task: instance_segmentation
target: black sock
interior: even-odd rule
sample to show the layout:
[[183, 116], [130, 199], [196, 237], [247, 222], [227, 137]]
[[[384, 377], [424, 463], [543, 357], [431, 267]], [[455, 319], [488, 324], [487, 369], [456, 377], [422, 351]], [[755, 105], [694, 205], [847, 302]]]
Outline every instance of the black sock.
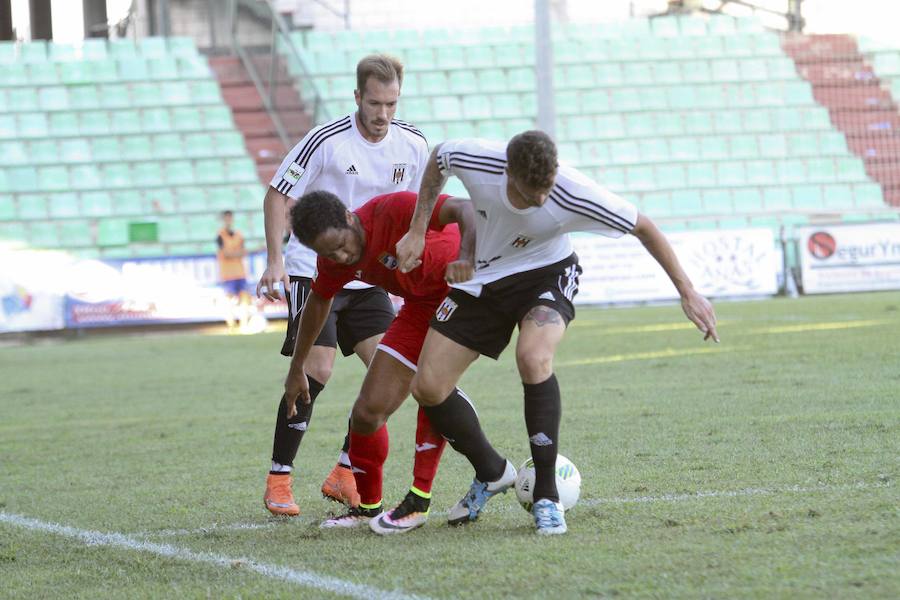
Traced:
[[341, 451], [346, 454], [349, 454], [350, 444], [349, 432], [350, 430], [350, 419], [348, 419], [348, 426], [347, 430]]
[[499, 455], [486, 438], [482, 430], [476, 413], [472, 405], [456, 387], [453, 392], [438, 406], [424, 407], [425, 412], [435, 429], [444, 436], [452, 447], [466, 457], [475, 469], [476, 477], [481, 482], [495, 481], [503, 475], [506, 463], [505, 459]]
[[535, 484], [533, 492], [534, 499], [547, 498], [555, 502], [559, 501], [555, 477], [555, 467], [558, 450], [559, 427], [561, 416], [561, 399], [558, 383], [555, 375], [551, 375], [546, 381], [536, 384], [523, 384], [524, 392], [524, 410], [526, 426], [529, 437], [531, 452], [535, 468]]
[[291, 419], [286, 419], [286, 402], [283, 396], [279, 407], [273, 443], [272, 461], [285, 465], [292, 465], [303, 437], [308, 427], [316, 397], [325, 386], [311, 377], [307, 376], [309, 384], [310, 404], [305, 404], [297, 399], [295, 403], [297, 414]]

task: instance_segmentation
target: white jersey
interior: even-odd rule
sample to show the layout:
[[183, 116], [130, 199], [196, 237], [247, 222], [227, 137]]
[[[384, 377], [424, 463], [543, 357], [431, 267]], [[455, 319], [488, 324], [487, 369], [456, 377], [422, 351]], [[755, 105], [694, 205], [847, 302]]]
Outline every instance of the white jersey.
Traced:
[[[424, 135], [413, 126], [403, 121], [393, 120], [385, 137], [377, 143], [368, 142], [359, 131], [355, 113], [314, 128], [287, 154], [269, 185], [294, 200], [311, 191], [327, 191], [337, 195], [352, 211], [373, 197], [383, 194], [409, 190], [418, 191], [429, 153]], [[304, 246], [291, 234], [285, 253], [285, 269], [288, 275], [312, 277], [315, 271], [317, 254]], [[372, 287], [360, 282], [351, 282], [346, 288]]]
[[439, 167], [445, 175], [455, 175], [461, 180], [470, 196], [475, 210], [476, 232], [475, 273], [472, 280], [451, 286], [479, 297], [483, 285], [513, 274], [532, 270], [555, 263], [571, 255], [573, 251], [567, 234], [571, 232], [594, 232], [610, 237], [619, 237], [634, 230], [638, 212], [634, 205], [599, 185], [570, 166], [561, 164], [549, 197], [543, 206], [516, 209], [507, 197], [506, 144], [478, 139], [462, 139], [442, 142], [437, 156]]

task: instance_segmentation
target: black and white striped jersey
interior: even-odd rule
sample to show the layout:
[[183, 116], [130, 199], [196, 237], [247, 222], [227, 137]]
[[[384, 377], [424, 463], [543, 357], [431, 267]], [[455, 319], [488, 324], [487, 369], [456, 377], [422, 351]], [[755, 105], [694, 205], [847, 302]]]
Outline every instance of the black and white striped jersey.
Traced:
[[[385, 138], [376, 143], [368, 142], [358, 130], [355, 113], [328, 122], [313, 129], [287, 154], [269, 185], [294, 200], [308, 192], [322, 190], [334, 193], [352, 210], [357, 208], [373, 197], [383, 194], [408, 190], [417, 192], [429, 154], [426, 140], [420, 131], [405, 121], [393, 120]], [[315, 271], [316, 254], [298, 242], [292, 234], [285, 250], [285, 269], [289, 275], [311, 277]], [[346, 287], [369, 287], [364, 284], [351, 283]]]
[[560, 261], [573, 252], [567, 233], [572, 232], [591, 232], [610, 237], [619, 237], [634, 230], [638, 212], [634, 205], [599, 185], [570, 166], [561, 164], [549, 197], [543, 206], [518, 209], [512, 206], [507, 196], [506, 143], [477, 139], [461, 139], [442, 142], [437, 157], [439, 166], [444, 175], [456, 175], [462, 182], [474, 204], [476, 224], [476, 262], [474, 279], [451, 286], [476, 296], [480, 295], [482, 286], [512, 274], [539, 268]]

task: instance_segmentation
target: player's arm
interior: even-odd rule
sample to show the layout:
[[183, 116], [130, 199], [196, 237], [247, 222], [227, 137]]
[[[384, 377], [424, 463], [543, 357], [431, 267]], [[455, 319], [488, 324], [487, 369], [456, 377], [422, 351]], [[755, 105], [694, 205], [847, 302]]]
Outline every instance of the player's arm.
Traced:
[[445, 276], [446, 281], [451, 284], [464, 282], [469, 280], [474, 276], [475, 234], [475, 212], [471, 200], [465, 198], [449, 197], [441, 205], [438, 217], [438, 221], [441, 226], [451, 223], [457, 223], [460, 230], [460, 247], [457, 259], [447, 265]]
[[679, 261], [667, 239], [650, 218], [642, 214], [638, 213], [636, 224], [631, 233], [637, 237], [648, 251], [665, 271], [680, 295], [682, 307], [686, 315], [704, 335], [704, 340], [712, 339], [716, 342], [720, 342], [716, 330], [716, 317], [711, 303], [695, 290], [691, 281], [681, 266]]
[[264, 220], [267, 256], [267, 265], [257, 285], [256, 292], [258, 297], [262, 294], [269, 300], [281, 300], [282, 296], [277, 283], [282, 282], [285, 290], [289, 289], [290, 281], [285, 271], [283, 259], [283, 239], [286, 223], [285, 213], [290, 199], [270, 185], [264, 199]]
[[433, 150], [427, 162], [420, 187], [416, 206], [408, 232], [396, 244], [397, 255], [400, 271], [404, 273], [408, 272], [420, 265], [425, 242], [425, 233], [440, 192], [447, 180], [447, 176], [441, 171], [438, 161], [438, 155], [441, 145], [439, 144]]
[[314, 343], [324, 326], [330, 312], [333, 298], [326, 298], [311, 290], [301, 313], [294, 350], [288, 374], [285, 381], [285, 391], [287, 418], [292, 418], [296, 413], [295, 403], [298, 398], [305, 404], [310, 403], [309, 384], [305, 372], [305, 362]]

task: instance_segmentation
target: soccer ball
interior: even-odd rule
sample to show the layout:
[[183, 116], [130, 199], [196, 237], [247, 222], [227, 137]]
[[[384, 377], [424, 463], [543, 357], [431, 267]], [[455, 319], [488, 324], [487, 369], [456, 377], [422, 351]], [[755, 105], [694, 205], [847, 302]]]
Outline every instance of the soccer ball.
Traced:
[[[558, 455], [556, 462], [556, 485], [560, 500], [565, 510], [571, 509], [577, 502], [580, 494], [581, 476], [575, 465], [566, 456]], [[515, 483], [515, 492], [518, 500], [524, 509], [530, 513], [532, 508], [533, 500], [533, 490], [535, 482], [535, 473], [533, 459], [529, 457], [519, 469]]]

